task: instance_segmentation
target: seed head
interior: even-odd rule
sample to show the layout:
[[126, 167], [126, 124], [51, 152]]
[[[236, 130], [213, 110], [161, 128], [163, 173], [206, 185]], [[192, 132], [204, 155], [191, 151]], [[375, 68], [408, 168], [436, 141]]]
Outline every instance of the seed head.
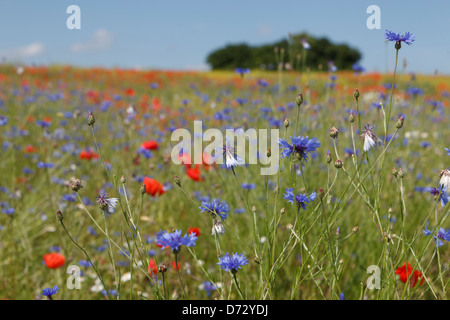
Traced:
[[333, 139], [337, 139], [339, 134], [339, 130], [335, 127], [332, 127], [329, 131], [330, 138], [331, 136]]
[[337, 159], [334, 164], [334, 166], [338, 169], [342, 168], [343, 164], [343, 162], [339, 159]]

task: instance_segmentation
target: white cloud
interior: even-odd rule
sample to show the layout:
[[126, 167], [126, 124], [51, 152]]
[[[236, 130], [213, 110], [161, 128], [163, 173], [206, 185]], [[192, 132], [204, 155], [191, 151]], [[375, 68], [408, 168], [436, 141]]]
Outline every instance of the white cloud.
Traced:
[[71, 51], [76, 52], [95, 52], [105, 50], [111, 46], [113, 42], [113, 36], [110, 32], [105, 29], [99, 29], [93, 34], [89, 40], [83, 43], [76, 43], [71, 47]]
[[34, 57], [43, 53], [44, 53], [45, 49], [44, 45], [43, 44], [38, 42], [34, 42], [26, 46], [17, 48], [13, 48], [0, 51], [0, 55], [8, 59], [15, 60], [19, 59], [24, 59]]

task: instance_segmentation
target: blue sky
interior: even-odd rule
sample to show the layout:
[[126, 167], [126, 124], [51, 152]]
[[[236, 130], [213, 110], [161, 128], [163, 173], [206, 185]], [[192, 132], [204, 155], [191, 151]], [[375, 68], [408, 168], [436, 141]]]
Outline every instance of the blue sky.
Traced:
[[[93, 66], [156, 69], [204, 70], [208, 68], [205, 61], [208, 53], [227, 44], [240, 43], [255, 45], [271, 43], [286, 37], [290, 33], [306, 32], [314, 36], [325, 36], [335, 43], [345, 43], [358, 49], [363, 55], [361, 63], [367, 70], [384, 72], [387, 66], [389, 70], [393, 69], [395, 53], [392, 42], [386, 47], [383, 30], [388, 29], [398, 33], [413, 32], [417, 37], [412, 47], [404, 45], [400, 51], [400, 66], [406, 57], [407, 72], [432, 73], [436, 70], [440, 73], [450, 74], [450, 0], [419, 1], [351, 0], [294, 1], [236, 0], [218, 1], [211, 0], [171, 1], [109, 1], [99, 0], [71, 1], [61, 0], [55, 1], [3, 0], [0, 5], [0, 55], [10, 61], [43, 64], [72, 64], [80, 66]], [[67, 6], [77, 4], [81, 10], [81, 30], [69, 30], [66, 26]], [[381, 12], [381, 30], [369, 30], [365, 24], [370, 15], [366, 11], [369, 5], [379, 5]]]

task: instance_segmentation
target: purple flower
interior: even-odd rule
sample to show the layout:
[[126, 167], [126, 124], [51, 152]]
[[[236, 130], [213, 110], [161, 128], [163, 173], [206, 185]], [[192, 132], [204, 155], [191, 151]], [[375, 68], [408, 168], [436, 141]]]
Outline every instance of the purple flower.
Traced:
[[198, 237], [196, 237], [194, 233], [186, 234], [182, 237], [181, 235], [182, 231], [180, 230], [176, 230], [170, 234], [166, 231], [160, 232], [156, 235], [156, 244], [163, 247], [163, 248], [170, 247], [174, 253], [178, 253], [182, 244], [189, 247], [193, 247]]
[[219, 199], [214, 199], [210, 202], [204, 201], [202, 201], [201, 207], [200, 205], [201, 212], [210, 212], [212, 216], [213, 215], [216, 216], [220, 216], [222, 220], [226, 219], [230, 210], [228, 205], [225, 201], [221, 202]]
[[294, 194], [293, 189], [294, 188], [287, 188], [286, 190], [286, 194], [284, 194], [284, 199], [293, 204], [295, 200], [298, 209], [303, 208], [301, 209], [306, 210], [306, 206], [312, 201], [314, 201], [316, 197], [316, 193], [314, 191], [308, 198], [308, 194]]
[[448, 153], [446, 154], [450, 156], [450, 147], [448, 148], [444, 148], [444, 150]]
[[118, 198], [108, 198], [106, 193], [104, 193], [97, 196], [96, 201], [107, 217], [115, 213], [118, 200]]
[[59, 292], [59, 287], [55, 285], [53, 288], [47, 288], [43, 289], [43, 291], [41, 295], [45, 296], [50, 300], [52, 300], [52, 296]]
[[386, 30], [385, 33], [385, 39], [389, 41], [394, 41], [398, 43], [404, 42], [405, 43], [409, 45], [411, 45], [415, 40], [415, 35], [411, 33], [407, 32], [403, 35], [397, 33], [391, 32], [393, 31]]
[[216, 264], [220, 265], [220, 267], [226, 271], [231, 271], [232, 273], [236, 273], [239, 268], [240, 270], [241, 266], [243, 266], [248, 264], [248, 259], [243, 255], [245, 254], [238, 254], [237, 252], [230, 256], [228, 252], [226, 254], [219, 257], [219, 263]]
[[447, 194], [447, 187], [443, 185], [441, 185], [440, 188], [434, 188], [436, 187], [431, 188], [429, 192], [433, 195], [434, 195], [437, 201], [440, 201], [442, 207], [445, 207], [450, 200], [450, 195]]
[[292, 145], [285, 140], [281, 139], [280, 138], [279, 143], [283, 149], [282, 152], [282, 157], [289, 157], [293, 153], [301, 160], [305, 160], [305, 163], [308, 157], [308, 153], [310, 153], [314, 151], [322, 145], [318, 142], [316, 138], [309, 139], [308, 137], [297, 137], [293, 136], [295, 137], [291, 137]]
[[47, 163], [40, 161], [42, 162], [38, 162], [37, 165], [38, 168], [51, 168], [53, 167], [53, 163]]
[[[437, 230], [436, 234], [434, 237], [436, 244], [438, 247], [443, 245], [445, 244], [441, 241], [444, 240], [448, 242], [450, 241], [450, 229], [447, 230], [443, 228], [439, 228], [439, 230]], [[425, 236], [432, 235], [433, 233], [433, 231], [428, 230], [426, 225], [425, 228], [423, 231]]]
[[5, 126], [8, 122], [8, 118], [5, 116], [0, 115], [0, 126]]
[[240, 74], [242, 77], [245, 73], [246, 74], [250, 73], [250, 69], [246, 68], [236, 68], [235, 71], [235, 73]]

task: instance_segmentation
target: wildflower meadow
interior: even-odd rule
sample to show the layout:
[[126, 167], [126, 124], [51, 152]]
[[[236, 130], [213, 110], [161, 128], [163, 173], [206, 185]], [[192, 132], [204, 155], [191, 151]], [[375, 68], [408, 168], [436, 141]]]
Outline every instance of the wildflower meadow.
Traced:
[[[382, 40], [395, 50], [389, 61], [396, 66], [391, 73], [368, 72], [356, 64], [353, 70], [338, 70], [331, 60], [323, 71], [278, 69], [274, 71], [247, 69], [205, 72], [137, 70], [114, 68], [84, 68], [72, 66], [21, 66], [6, 63], [0, 65], [0, 141], [1, 145], [0, 184], [0, 298], [10, 300], [383, 300], [447, 300], [449, 291], [450, 225], [448, 218], [450, 203], [450, 76], [406, 72], [399, 66], [420, 40], [413, 32], [384, 31]], [[274, 50], [276, 59], [280, 59], [280, 50]]]

